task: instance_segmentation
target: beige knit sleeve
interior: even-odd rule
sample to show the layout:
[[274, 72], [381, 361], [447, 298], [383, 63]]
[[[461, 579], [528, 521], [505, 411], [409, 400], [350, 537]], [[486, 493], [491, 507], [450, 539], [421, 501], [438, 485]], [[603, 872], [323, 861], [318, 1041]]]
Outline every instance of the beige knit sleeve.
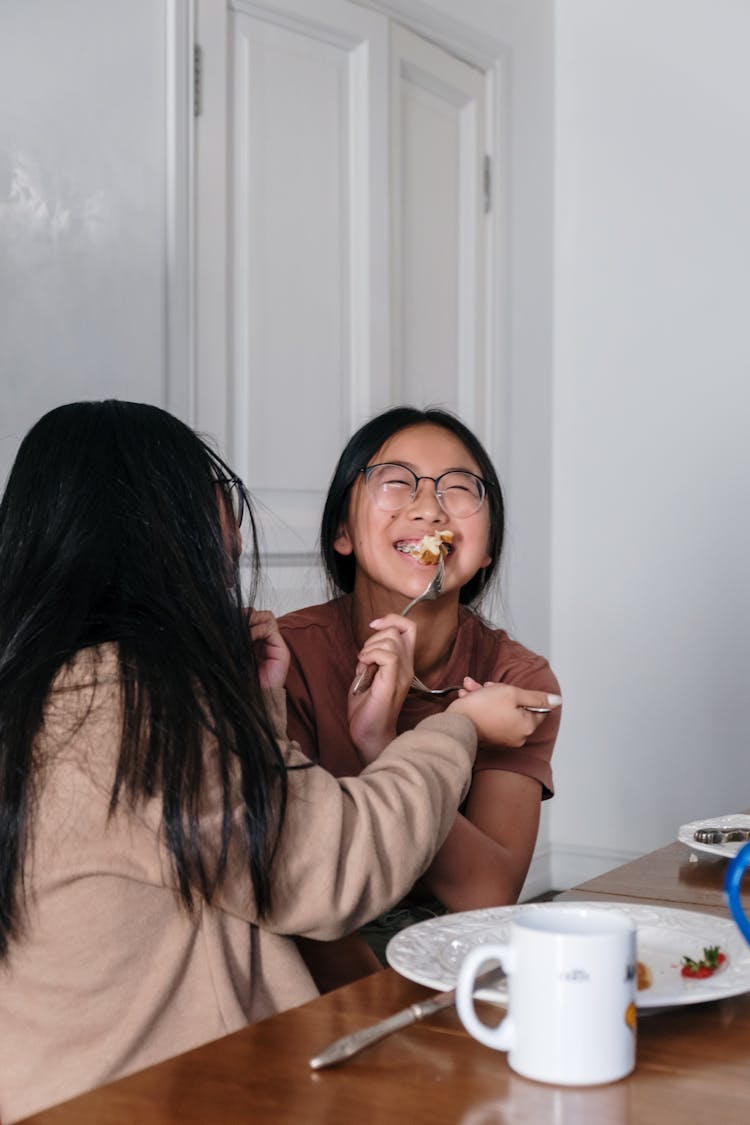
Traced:
[[[287, 810], [272, 873], [273, 897], [271, 913], [258, 924], [277, 933], [296, 934], [327, 940], [350, 932], [400, 899], [426, 869], [447, 834], [469, 786], [476, 747], [475, 726], [463, 715], [444, 713], [424, 719], [416, 728], [401, 735], [356, 778], [338, 779], [320, 767], [311, 765], [294, 744], [284, 744], [285, 755], [289, 769]], [[215, 905], [253, 920], [245, 861], [233, 847], [226, 875]]]

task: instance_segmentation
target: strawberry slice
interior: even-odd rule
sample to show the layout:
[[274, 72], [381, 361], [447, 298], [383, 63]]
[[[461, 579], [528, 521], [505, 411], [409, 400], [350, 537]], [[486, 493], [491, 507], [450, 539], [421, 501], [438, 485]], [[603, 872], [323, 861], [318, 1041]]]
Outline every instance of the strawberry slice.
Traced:
[[703, 948], [703, 958], [699, 960], [694, 960], [684, 955], [682, 961], [681, 976], [692, 979], [704, 979], [713, 975], [727, 960], [726, 955], [720, 951], [720, 946], [713, 946]]

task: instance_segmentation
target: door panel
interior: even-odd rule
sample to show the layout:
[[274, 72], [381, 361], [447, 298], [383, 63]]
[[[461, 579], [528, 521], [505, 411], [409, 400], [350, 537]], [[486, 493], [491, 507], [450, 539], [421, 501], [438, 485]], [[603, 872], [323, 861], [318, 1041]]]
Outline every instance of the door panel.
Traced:
[[373, 292], [366, 270], [367, 216], [362, 196], [366, 189], [371, 110], [366, 104], [368, 59], [358, 35], [334, 35], [317, 26], [288, 28], [235, 10], [229, 22], [233, 79], [231, 148], [232, 252], [232, 446], [234, 459], [274, 518], [265, 519], [268, 549], [273, 556], [313, 550], [320, 510], [332, 467], [332, 451], [341, 447], [363, 402], [357, 402], [356, 372], [365, 388], [369, 380], [368, 316], [359, 316], [363, 295]]
[[388, 171], [387, 150], [387, 20], [344, 0], [276, 0], [272, 3], [197, 1], [197, 41], [208, 44], [203, 61], [203, 107], [196, 129], [198, 425], [212, 433], [259, 502], [265, 570], [271, 583], [266, 601], [277, 612], [322, 596], [322, 580], [315, 553], [320, 514], [335, 458], [354, 427], [389, 401]]
[[485, 82], [482, 72], [395, 23], [391, 30], [392, 119], [394, 381], [400, 398], [422, 405], [438, 402], [458, 411], [469, 425], [477, 427], [483, 412], [486, 220], [483, 197]]
[[339, 47], [235, 13], [230, 23], [234, 71], [232, 148], [233, 254], [232, 320], [233, 424], [233, 457], [259, 497], [284, 520], [274, 530], [277, 550], [312, 549], [314, 537], [314, 515], [330, 474], [330, 455], [348, 429], [350, 411], [348, 373], [351, 330], [348, 306], [350, 238], [348, 112], [350, 96], [347, 52]]

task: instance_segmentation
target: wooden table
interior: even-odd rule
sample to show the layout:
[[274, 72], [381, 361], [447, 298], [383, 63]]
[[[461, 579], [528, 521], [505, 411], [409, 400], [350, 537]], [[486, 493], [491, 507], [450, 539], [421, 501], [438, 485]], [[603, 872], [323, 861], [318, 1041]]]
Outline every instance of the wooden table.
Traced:
[[[727, 860], [704, 853], [695, 853], [679, 842], [675, 842], [581, 884], [575, 888], [576, 896], [590, 897], [593, 901], [599, 896], [624, 898], [635, 901], [645, 899], [678, 908], [682, 907], [727, 914], [723, 885], [727, 866]], [[750, 914], [750, 874], [742, 885], [742, 900], [746, 911]]]
[[[637, 1065], [633, 1075], [617, 1083], [593, 1088], [552, 1087], [528, 1081], [510, 1071], [504, 1055], [476, 1043], [464, 1032], [453, 1009], [390, 1036], [341, 1067], [314, 1073], [307, 1067], [310, 1056], [341, 1035], [378, 1020], [427, 995], [428, 991], [386, 970], [302, 1006], [27, 1119], [27, 1125], [198, 1125], [251, 1122], [255, 1125], [350, 1125], [364, 1121], [371, 1125], [509, 1125], [524, 1122], [537, 1125], [681, 1125], [688, 1121], [745, 1122], [750, 1116], [750, 995], [640, 1016], [638, 1026]], [[727, 915], [721, 891], [725, 863], [689, 864], [687, 848], [671, 845], [576, 888], [564, 898], [652, 901]]]

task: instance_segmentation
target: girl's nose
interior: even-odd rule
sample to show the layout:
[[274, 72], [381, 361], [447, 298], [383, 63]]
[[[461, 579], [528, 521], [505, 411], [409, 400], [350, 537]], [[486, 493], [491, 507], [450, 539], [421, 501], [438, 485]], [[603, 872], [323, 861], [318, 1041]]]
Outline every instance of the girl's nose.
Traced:
[[421, 478], [418, 483], [416, 493], [409, 505], [410, 515], [414, 518], [423, 518], [437, 522], [444, 521], [447, 517], [438, 499], [435, 482], [429, 478]]

